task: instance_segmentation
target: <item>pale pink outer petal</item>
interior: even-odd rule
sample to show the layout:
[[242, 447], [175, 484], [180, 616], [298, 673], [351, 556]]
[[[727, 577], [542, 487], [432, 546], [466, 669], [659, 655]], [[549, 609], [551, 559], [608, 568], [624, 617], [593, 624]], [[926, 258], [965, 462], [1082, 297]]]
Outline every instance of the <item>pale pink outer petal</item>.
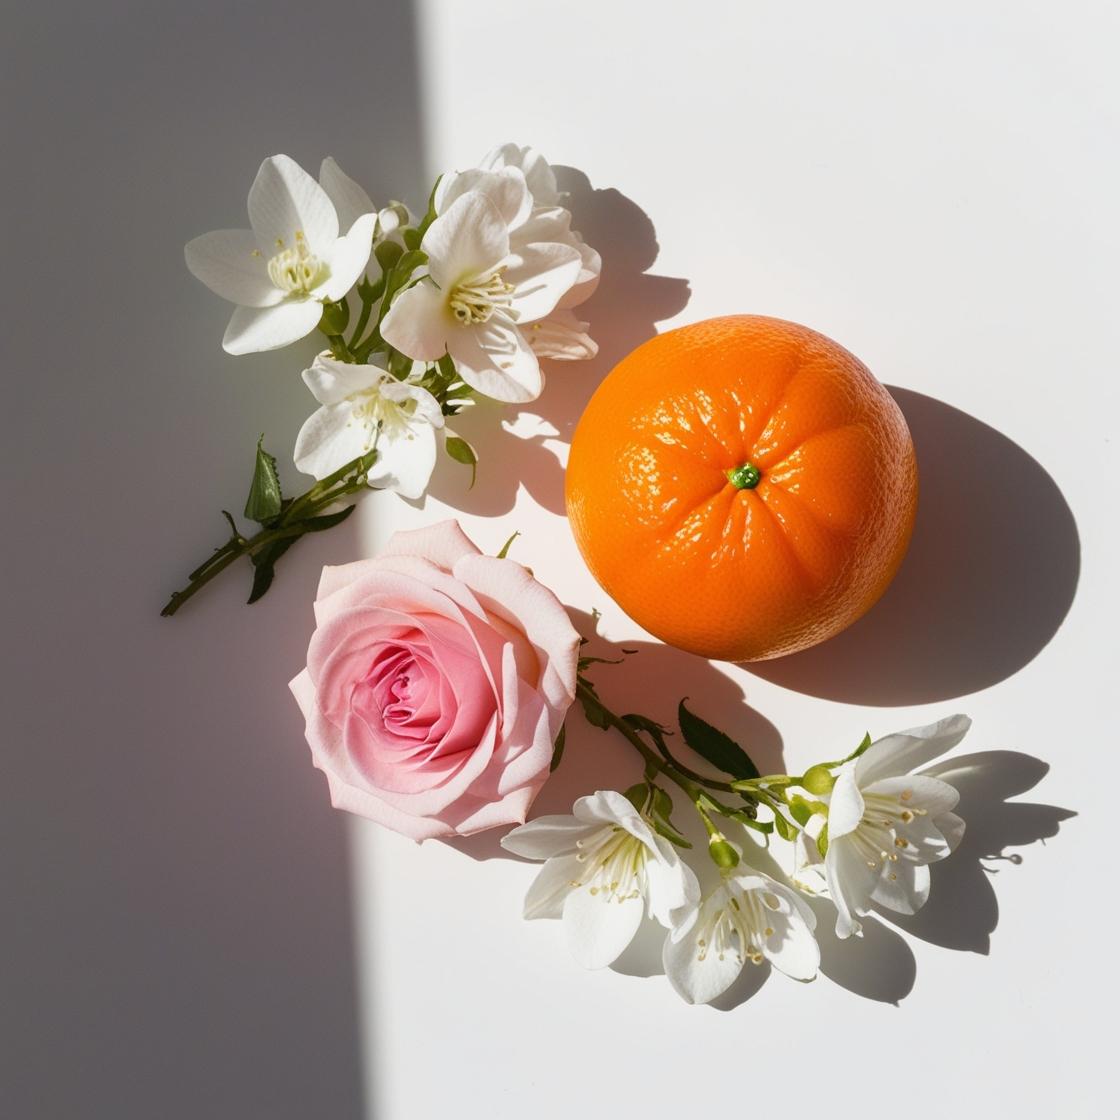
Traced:
[[546, 702], [556, 713], [551, 725], [554, 736], [575, 696], [576, 674], [580, 637], [574, 628], [565, 609], [553, 592], [535, 580], [523, 566], [514, 561], [479, 555], [462, 557], [455, 565], [454, 574], [475, 592], [483, 606], [525, 633], [537, 654], [539, 666], [544, 668], [538, 683]]
[[360, 578], [379, 569], [381, 556], [408, 555], [425, 558], [449, 572], [457, 560], [464, 556], [479, 555], [480, 551], [463, 531], [457, 521], [446, 520], [416, 529], [398, 531], [390, 538], [378, 558], [356, 561], [344, 565], [323, 567], [317, 594], [317, 602], [323, 602], [335, 592], [350, 585]]
[[463, 557], [481, 555], [480, 550], [466, 535], [457, 521], [450, 519], [415, 529], [395, 532], [381, 552], [381, 557], [401, 554], [422, 557], [448, 571], [452, 570], [456, 562]]

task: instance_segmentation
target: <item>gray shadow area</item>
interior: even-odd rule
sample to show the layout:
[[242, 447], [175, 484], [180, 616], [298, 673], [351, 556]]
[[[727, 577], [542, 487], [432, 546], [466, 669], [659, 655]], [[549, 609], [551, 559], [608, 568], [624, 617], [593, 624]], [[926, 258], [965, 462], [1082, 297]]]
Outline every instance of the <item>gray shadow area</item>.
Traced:
[[802, 693], [863, 705], [898, 706], [940, 701], [973, 693], [1008, 678], [1031, 661], [1056, 633], [1074, 600], [1080, 569], [1080, 539], [1072, 511], [1045, 468], [1006, 436], [961, 410], [913, 391], [890, 387], [910, 426], [918, 456], [921, 489], [916, 525], [908, 554], [894, 582], [871, 611], [842, 634], [806, 651], [773, 661], [744, 665], [753, 674]]
[[287, 682], [302, 665], [312, 625], [310, 605], [321, 565], [354, 555], [352, 525], [293, 549], [270, 596], [248, 609], [249, 570], [232, 570], [171, 621], [157, 617], [164, 598], [223, 535], [218, 509], [243, 506], [256, 438], [263, 430], [290, 484], [292, 440], [313, 404], [300, 379], [299, 352], [232, 358], [219, 345], [231, 309], [186, 273], [183, 243], [206, 230], [246, 226], [245, 198], [261, 158], [283, 150], [312, 170], [327, 153], [382, 195], [423, 196], [413, 20], [409, 3], [336, 0], [312, 8], [289, 1], [164, 5], [114, 1], [8, 6], [0, 52], [0, 114], [9, 166], [3, 183], [9, 259], [21, 262], [1, 277], [7, 325], [0, 338], [6, 393], [4, 416], [7, 489], [4, 772], [0, 829], [4, 914], [0, 927], [0, 1113], [8, 1117], [197, 1120], [201, 1117], [361, 1118], [371, 1040], [360, 1038], [346, 829], [309, 757]]

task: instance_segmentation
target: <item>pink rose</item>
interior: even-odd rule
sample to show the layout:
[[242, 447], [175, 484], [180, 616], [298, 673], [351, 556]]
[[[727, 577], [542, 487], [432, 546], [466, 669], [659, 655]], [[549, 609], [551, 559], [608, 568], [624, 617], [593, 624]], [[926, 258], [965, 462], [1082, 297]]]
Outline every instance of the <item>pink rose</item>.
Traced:
[[559, 600], [518, 563], [481, 554], [455, 521], [448, 521], [423, 529], [395, 534], [378, 558], [324, 569], [315, 602], [316, 628], [309, 645], [307, 667], [290, 684], [303, 713], [314, 765], [326, 773], [333, 805], [374, 820], [416, 840], [478, 832], [492, 827], [524, 822], [528, 808], [548, 776], [554, 741], [574, 697], [579, 638]]

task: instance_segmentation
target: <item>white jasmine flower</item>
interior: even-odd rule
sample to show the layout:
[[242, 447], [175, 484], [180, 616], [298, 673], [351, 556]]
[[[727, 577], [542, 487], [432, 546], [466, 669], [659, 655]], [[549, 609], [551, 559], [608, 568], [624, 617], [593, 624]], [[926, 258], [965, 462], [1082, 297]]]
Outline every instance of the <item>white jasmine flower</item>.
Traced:
[[340, 300], [364, 271], [367, 264], [376, 216], [370, 212], [358, 217], [341, 238], [338, 213], [326, 191], [288, 156], [276, 155], [263, 161], [249, 193], [248, 207], [251, 230], [221, 230], [202, 235], [185, 246], [186, 263], [191, 272], [217, 294], [237, 305], [223, 340], [224, 349], [234, 355], [286, 346], [313, 331], [319, 322], [323, 302]]
[[545, 816], [514, 829], [500, 841], [507, 851], [546, 862], [527, 894], [524, 907], [524, 918], [562, 918], [570, 950], [578, 962], [588, 968], [602, 968], [615, 960], [630, 943], [645, 913], [669, 929], [699, 900], [699, 887], [694, 874], [680, 859], [674, 847], [656, 833], [622, 793], [601, 791], [575, 801], [572, 816]]
[[379, 209], [365, 190], [342, 170], [332, 156], [322, 161], [319, 181], [338, 211], [340, 227], [346, 228], [364, 214], [376, 212], [377, 220], [373, 238], [375, 242], [387, 239], [396, 233], [401, 226], [409, 224], [411, 216], [403, 203], [393, 201], [387, 206]]
[[294, 456], [297, 469], [321, 479], [372, 449], [376, 437], [377, 458], [367, 477], [371, 486], [395, 491], [407, 498], [417, 498], [425, 492], [437, 459], [438, 434], [445, 424], [441, 409], [434, 396], [411, 380], [400, 381], [376, 365], [344, 363], [322, 353], [302, 377], [322, 407], [309, 417], [297, 436]]
[[927, 901], [930, 881], [928, 864], [947, 857], [963, 837], [965, 823], [951, 811], [957, 805], [959, 794], [951, 785], [938, 779], [909, 772], [948, 751], [963, 739], [971, 723], [967, 717], [957, 714], [931, 725], [891, 735], [872, 744], [865, 753], [839, 771], [828, 799], [828, 844], [824, 862], [829, 894], [838, 911], [836, 933], [841, 939], [862, 932], [858, 917], [868, 913], [873, 903], [902, 914], [913, 914]]
[[[531, 148], [506, 144], [485, 155], [478, 168], [443, 175], [433, 198], [437, 213], [442, 213], [454, 200], [468, 191], [483, 193], [496, 205], [507, 221], [513, 247], [549, 242], [568, 245], [580, 253], [581, 267], [574, 283], [558, 302], [556, 310], [537, 323], [525, 335], [537, 356], [563, 360], [579, 360], [594, 357], [599, 348], [587, 333], [587, 325], [568, 312], [588, 299], [597, 288], [601, 271], [601, 258], [571, 226], [571, 214], [562, 206], [554, 172], [542, 155]], [[516, 186], [523, 179], [530, 194], [531, 207], [527, 210]]]
[[558, 242], [572, 246], [580, 253], [581, 267], [575, 283], [557, 304], [561, 308], [571, 308], [585, 302], [597, 288], [601, 270], [601, 259], [599, 254], [587, 244], [579, 234], [571, 228], [571, 213], [563, 208], [558, 206], [544, 209], [534, 209], [528, 220], [516, 229], [512, 235], [515, 243]]
[[696, 908], [674, 930], [664, 945], [663, 960], [666, 973], [675, 990], [689, 1003], [708, 1003], [726, 991], [738, 976], [747, 960], [756, 965], [768, 960], [779, 970], [798, 980], [814, 979], [820, 963], [819, 948], [814, 936], [815, 917], [809, 906], [792, 890], [761, 872], [753, 871], [725, 875], [719, 887]]
[[448, 352], [464, 382], [484, 395], [508, 402], [526, 402], [539, 396], [543, 383], [537, 357], [522, 332], [551, 313], [579, 275], [580, 255], [573, 247], [558, 243], [511, 244], [510, 225], [526, 207], [529, 194], [520, 172], [512, 172], [490, 196], [471, 190], [456, 198], [426, 231], [421, 247], [428, 257], [428, 274], [397, 296], [381, 324], [382, 337], [397, 350], [417, 360], [435, 361]]
[[478, 164], [481, 170], [497, 170], [512, 167], [522, 172], [531, 193], [534, 207], [557, 207], [564, 199], [558, 188], [554, 171], [543, 155], [531, 147], [507, 143], [489, 151]]

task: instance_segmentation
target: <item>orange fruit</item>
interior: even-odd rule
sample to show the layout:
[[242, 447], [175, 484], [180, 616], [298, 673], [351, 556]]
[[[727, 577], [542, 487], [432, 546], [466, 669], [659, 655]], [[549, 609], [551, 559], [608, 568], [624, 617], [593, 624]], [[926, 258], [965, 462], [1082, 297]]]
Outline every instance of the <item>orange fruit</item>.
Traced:
[[918, 497], [914, 445], [896, 402], [860, 361], [838, 344], [807, 327], [772, 318], [744, 315], [713, 319], [664, 333], [639, 346], [615, 367], [593, 395], [573, 437], [566, 479], [567, 514], [578, 546], [595, 579], [633, 620], [667, 643], [706, 657], [736, 661], [764, 660], [795, 652], [832, 637], [864, 614], [882, 594], [902, 561], [911, 534]]

